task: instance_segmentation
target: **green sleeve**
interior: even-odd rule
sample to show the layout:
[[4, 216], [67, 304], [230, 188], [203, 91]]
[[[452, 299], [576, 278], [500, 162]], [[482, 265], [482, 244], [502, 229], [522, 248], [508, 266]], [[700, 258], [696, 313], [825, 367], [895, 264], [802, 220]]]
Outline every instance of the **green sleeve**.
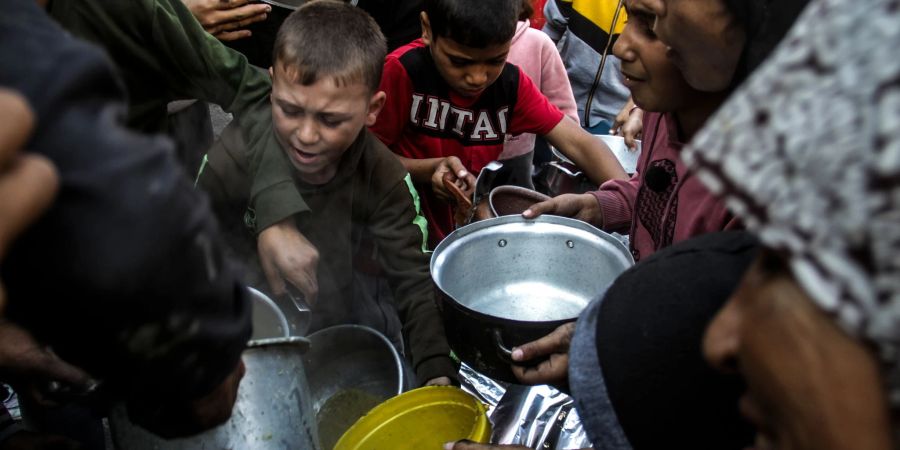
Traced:
[[57, 21], [74, 34], [104, 47], [117, 65], [129, 91], [129, 121], [135, 128], [147, 131], [160, 131], [165, 103], [171, 100], [193, 98], [217, 104], [240, 119], [241, 133], [244, 138], [251, 174], [268, 173], [272, 175], [253, 179], [250, 196], [262, 218], [259, 230], [277, 221], [308, 209], [299, 192], [288, 182], [291, 178], [290, 166], [281, 164], [282, 152], [275, 139], [266, 139], [273, 132], [270, 101], [271, 79], [265, 71], [249, 64], [243, 55], [227, 47], [204, 30], [181, 0], [59, 0], [51, 3], [50, 12]]
[[[270, 138], [273, 132], [270, 101], [271, 81], [267, 73], [249, 64], [244, 56], [226, 47], [215, 38], [204, 31], [180, 0], [158, 0], [155, 27], [157, 41], [172, 43], [164, 46], [172, 51], [171, 60], [186, 62], [188, 72], [212, 74], [205, 79], [199, 76], [189, 87], [194, 92], [187, 95], [196, 97], [198, 92], [203, 93], [206, 98], [238, 116], [247, 147], [251, 178], [250, 207], [256, 211], [256, 233], [281, 220], [309, 209], [292, 179], [291, 166], [276, 140]], [[179, 49], [187, 49], [183, 54]]]
[[[175, 22], [177, 29], [182, 22], [190, 22], [190, 26], [183, 26], [185, 40], [199, 41], [186, 47], [177, 42], [167, 47], [175, 50], [194, 47], [199, 54], [173, 54], [172, 59], [188, 61], [197, 73], [216, 73], [221, 74], [193, 85], [192, 89], [204, 91], [227, 111], [235, 113], [239, 117], [242, 133], [245, 139], [251, 179], [250, 206], [256, 213], [256, 233], [286, 218], [309, 209], [292, 179], [291, 166], [276, 140], [271, 138], [273, 132], [270, 98], [271, 78], [264, 71], [249, 64], [244, 56], [226, 47], [215, 38], [204, 31], [180, 0], [157, 0], [158, 6], [158, 41], [170, 41], [178, 37], [177, 32], [165, 24]], [[204, 61], [213, 61], [216, 67], [205, 67]], [[177, 15], [177, 21], [168, 20], [168, 15]]]
[[420, 382], [442, 376], [457, 379], [457, 369], [450, 357], [450, 350], [435, 298], [435, 292], [429, 269], [430, 253], [425, 250], [427, 223], [418, 208], [418, 195], [407, 173], [404, 178], [397, 182], [378, 203], [369, 220], [370, 229], [376, 240], [379, 260], [391, 287], [405, 334], [408, 338], [413, 365]]

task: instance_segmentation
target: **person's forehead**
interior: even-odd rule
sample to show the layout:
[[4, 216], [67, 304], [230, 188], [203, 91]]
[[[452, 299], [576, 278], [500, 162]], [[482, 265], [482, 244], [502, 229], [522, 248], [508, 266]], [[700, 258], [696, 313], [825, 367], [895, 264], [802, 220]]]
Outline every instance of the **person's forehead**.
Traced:
[[481, 48], [470, 47], [459, 43], [450, 38], [442, 37], [436, 41], [441, 51], [449, 56], [479, 62], [493, 60], [505, 56], [509, 53], [510, 43], [499, 44]]
[[679, 0], [626, 0], [627, 7], [630, 9], [634, 9], [652, 13], [656, 15], [663, 15], [665, 9], [678, 1]]

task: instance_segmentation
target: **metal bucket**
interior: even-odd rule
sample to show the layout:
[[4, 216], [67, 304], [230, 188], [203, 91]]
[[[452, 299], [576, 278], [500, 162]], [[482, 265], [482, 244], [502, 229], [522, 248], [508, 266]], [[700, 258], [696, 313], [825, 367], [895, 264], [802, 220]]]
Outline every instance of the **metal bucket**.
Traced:
[[380, 333], [368, 327], [348, 324], [326, 328], [308, 335], [312, 347], [304, 356], [304, 365], [309, 369], [307, 373], [311, 395], [310, 402], [316, 417], [322, 449], [330, 449], [347, 429], [374, 406], [416, 386], [416, 380], [409, 366], [387, 338]]
[[189, 450], [252, 449], [256, 450], [281, 449], [313, 450], [319, 448], [311, 402], [302, 355], [309, 347], [309, 340], [299, 337], [252, 341], [242, 355], [246, 369], [230, 419], [220, 426], [191, 437], [168, 440], [159, 437], [135, 425], [129, 420], [124, 405], [115, 406], [108, 417], [115, 447], [124, 450]]

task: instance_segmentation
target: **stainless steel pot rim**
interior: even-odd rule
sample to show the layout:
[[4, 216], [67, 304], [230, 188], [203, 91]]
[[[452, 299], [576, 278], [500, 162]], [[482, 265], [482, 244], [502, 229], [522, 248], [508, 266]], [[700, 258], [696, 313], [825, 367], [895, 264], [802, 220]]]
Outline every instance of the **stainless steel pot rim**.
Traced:
[[280, 307], [270, 298], [259, 290], [254, 288], [251, 286], [246, 286], [246, 289], [255, 297], [255, 301], [259, 301], [266, 305], [276, 317], [284, 332], [284, 337], [290, 336], [290, 331], [291, 329], [287, 319]]
[[[564, 217], [543, 215], [535, 219], [526, 219], [519, 215], [511, 215], [481, 221], [456, 230], [437, 246], [432, 256], [430, 267], [433, 281], [444, 296], [456, 307], [482, 320], [503, 322], [528, 328], [550, 323], [562, 323], [576, 318], [580, 310], [608, 288], [609, 284], [601, 287], [604, 277], [594, 278], [589, 289], [569, 289], [563, 284], [546, 286], [556, 294], [550, 295], [564, 301], [565, 308], [555, 308], [550, 315], [529, 306], [519, 309], [523, 305], [528, 305], [528, 296], [545, 281], [546, 272], [533, 280], [513, 277], [498, 285], [490, 283], [497, 278], [482, 279], [481, 285], [473, 290], [465, 287], [461, 293], [459, 284], [462, 270], [492, 270], [479, 265], [480, 269], [473, 269], [459, 257], [473, 258], [473, 248], [480, 248], [476, 252], [490, 251], [485, 247], [478, 247], [490, 243], [502, 247], [519, 248], [520, 238], [535, 245], [545, 237], [550, 245], [559, 245], [556, 240], [562, 238], [569, 249], [585, 245], [604, 255], [610, 284], [618, 274], [635, 263], [628, 249], [620, 240], [582, 221]], [[501, 302], [503, 306], [498, 311], [497, 294], [508, 297], [510, 292], [523, 290], [530, 294], [513, 295], [513, 300]]]
[[633, 266], [634, 261], [628, 249], [622, 242], [611, 235], [583, 221], [566, 217], [545, 214], [533, 219], [526, 219], [520, 215], [514, 215], [504, 216], [482, 220], [460, 228], [452, 232], [442, 241], [434, 249], [430, 263], [431, 274], [435, 273], [437, 261], [447, 248], [464, 237], [488, 228], [498, 227], [509, 224], [522, 224], [522, 226], [530, 226], [534, 224], [552, 224], [571, 227], [579, 230], [585, 231], [611, 243], [622, 251], [624, 255]]
[[[307, 2], [309, 0], [297, 0], [295, 5], [288, 4], [280, 2], [273, 0], [260, 0], [261, 2], [291, 10], [295, 10]], [[348, 3], [354, 6], [357, 6], [359, 0], [344, 0]]]
[[398, 386], [396, 396], [403, 392], [404, 379], [405, 375], [401, 360], [403, 357], [396, 349], [389, 339], [383, 334], [374, 329], [367, 326], [355, 324], [339, 324], [319, 330], [307, 336], [308, 343], [311, 344], [315, 340], [317, 335], [320, 336], [328, 332], [336, 332], [342, 330], [359, 330], [373, 335], [380, 339], [389, 350], [394, 357], [395, 367], [399, 377], [401, 378]]
[[291, 10], [295, 10], [299, 7], [306, 2], [306, 0], [302, 0], [298, 2], [299, 4], [294, 5], [283, 3], [277, 1], [271, 0], [259, 0], [268, 4]]
[[268, 338], [264, 339], [252, 340], [247, 343], [247, 348], [260, 348], [276, 346], [292, 346], [296, 347], [302, 351], [307, 351], [311, 344], [309, 339], [305, 337], [292, 336], [290, 337]]

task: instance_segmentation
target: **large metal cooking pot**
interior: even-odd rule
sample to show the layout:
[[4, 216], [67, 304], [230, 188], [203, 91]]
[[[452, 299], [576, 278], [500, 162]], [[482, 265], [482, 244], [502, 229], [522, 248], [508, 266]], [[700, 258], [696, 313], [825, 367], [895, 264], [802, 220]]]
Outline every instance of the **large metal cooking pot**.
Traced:
[[415, 377], [406, 361], [384, 335], [369, 327], [347, 324], [325, 328], [309, 335], [311, 349], [303, 356], [311, 393], [310, 402], [316, 416], [322, 448], [330, 450], [347, 429], [374, 406], [417, 385]]
[[303, 362], [302, 353], [308, 349], [309, 341], [300, 337], [292, 337], [252, 341], [242, 355], [246, 369], [230, 419], [220, 426], [189, 438], [165, 440], [133, 424], [128, 418], [124, 406], [118, 405], [110, 412], [109, 421], [113, 439], [117, 448], [124, 450], [196, 450], [243, 449], [266, 450], [284, 449], [313, 450], [318, 449], [317, 432]]
[[544, 336], [563, 323], [575, 320], [591, 300], [603, 295], [615, 278], [634, 263], [631, 253], [620, 241], [588, 224], [574, 219], [545, 215], [533, 220], [514, 215], [480, 221], [454, 231], [436, 247], [431, 260], [431, 274], [441, 293], [439, 303], [449, 343], [455, 354], [476, 370], [495, 379], [511, 382], [516, 381], [509, 367], [511, 360], [511, 348]]

